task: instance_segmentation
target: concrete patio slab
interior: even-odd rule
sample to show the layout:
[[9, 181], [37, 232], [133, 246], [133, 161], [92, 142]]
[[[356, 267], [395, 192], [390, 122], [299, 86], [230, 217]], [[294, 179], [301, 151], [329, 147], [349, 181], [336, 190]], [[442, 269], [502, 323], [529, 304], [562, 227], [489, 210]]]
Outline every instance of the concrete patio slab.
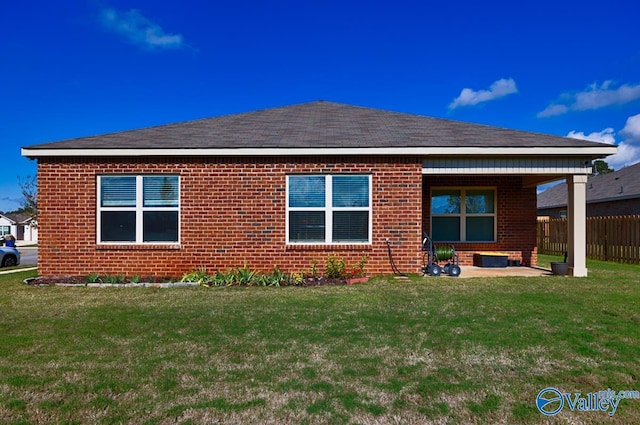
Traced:
[[[552, 276], [551, 270], [549, 269], [533, 267], [515, 267], [493, 268], [470, 266], [462, 266], [459, 278], [497, 277], [529, 277]], [[448, 278], [452, 278], [443, 273], [440, 277]]]

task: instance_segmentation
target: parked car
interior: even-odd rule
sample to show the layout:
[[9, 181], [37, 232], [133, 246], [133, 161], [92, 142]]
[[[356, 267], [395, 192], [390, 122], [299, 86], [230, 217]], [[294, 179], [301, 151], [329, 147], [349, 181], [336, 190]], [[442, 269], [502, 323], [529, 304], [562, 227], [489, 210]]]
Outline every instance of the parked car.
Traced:
[[0, 267], [5, 267], [16, 266], [20, 264], [20, 252], [14, 247], [10, 247], [2, 246], [0, 249]]

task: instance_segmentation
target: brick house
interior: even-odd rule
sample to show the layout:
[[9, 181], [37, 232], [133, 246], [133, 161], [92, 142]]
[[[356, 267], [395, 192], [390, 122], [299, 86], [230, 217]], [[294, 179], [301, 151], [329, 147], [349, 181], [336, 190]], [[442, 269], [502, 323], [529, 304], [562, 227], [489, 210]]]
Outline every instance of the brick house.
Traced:
[[475, 251], [501, 251], [528, 264], [536, 265], [536, 184], [567, 176], [571, 186], [572, 226], [570, 257], [574, 275], [586, 275], [584, 252], [584, 188], [592, 160], [614, 153], [615, 147], [597, 143], [320, 101], [297, 105], [26, 147], [22, 155], [38, 160], [39, 240], [39, 273], [44, 276], [83, 275], [90, 273], [173, 276], [204, 266], [211, 270], [247, 265], [254, 270], [272, 270], [274, 266], [292, 272], [308, 269], [315, 258], [321, 263], [330, 253], [345, 258], [350, 265], [358, 262], [364, 253], [368, 256], [367, 273], [391, 273], [386, 242], [389, 238], [399, 270], [418, 273], [422, 262], [421, 235], [424, 229], [438, 241], [452, 241], [461, 255], [462, 264], [469, 264]]
[[[640, 214], [640, 162], [610, 173], [589, 177], [586, 186], [586, 217], [593, 217], [635, 215]], [[539, 216], [547, 216], [553, 218], [563, 218], [567, 216], [567, 183], [561, 183], [546, 190], [538, 195], [537, 207]]]

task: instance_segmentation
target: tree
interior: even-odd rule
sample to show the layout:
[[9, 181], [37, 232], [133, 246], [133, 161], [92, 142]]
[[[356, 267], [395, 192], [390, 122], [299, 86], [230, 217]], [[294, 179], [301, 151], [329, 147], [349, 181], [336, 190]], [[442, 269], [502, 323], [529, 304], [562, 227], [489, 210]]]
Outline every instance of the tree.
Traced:
[[610, 168], [608, 163], [606, 161], [602, 160], [595, 160], [593, 163], [593, 167], [592, 176], [598, 176], [596, 175], [606, 174], [610, 173], [614, 171], [614, 169]]
[[36, 176], [28, 176], [24, 178], [18, 177], [19, 183], [23, 197], [21, 209], [35, 220], [37, 219], [37, 180]]

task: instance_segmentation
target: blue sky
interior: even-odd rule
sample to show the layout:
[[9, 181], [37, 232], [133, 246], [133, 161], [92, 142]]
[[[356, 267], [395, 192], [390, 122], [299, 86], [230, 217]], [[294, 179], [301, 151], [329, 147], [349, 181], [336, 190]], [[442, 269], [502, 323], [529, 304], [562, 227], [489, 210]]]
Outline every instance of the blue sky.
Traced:
[[35, 0], [27, 2], [2, 2], [0, 74], [0, 137], [4, 165], [0, 175], [0, 211], [19, 208], [18, 178], [36, 174], [36, 162], [20, 157], [20, 146], [324, 99], [331, 101], [557, 135], [587, 138], [620, 145], [619, 154], [609, 162], [616, 168], [640, 161], [640, 40], [640, 5], [626, 0], [594, 3], [553, 1], [520, 2], [478, 1], [269, 1], [130, 1], [100, 0], [57, 2]]

